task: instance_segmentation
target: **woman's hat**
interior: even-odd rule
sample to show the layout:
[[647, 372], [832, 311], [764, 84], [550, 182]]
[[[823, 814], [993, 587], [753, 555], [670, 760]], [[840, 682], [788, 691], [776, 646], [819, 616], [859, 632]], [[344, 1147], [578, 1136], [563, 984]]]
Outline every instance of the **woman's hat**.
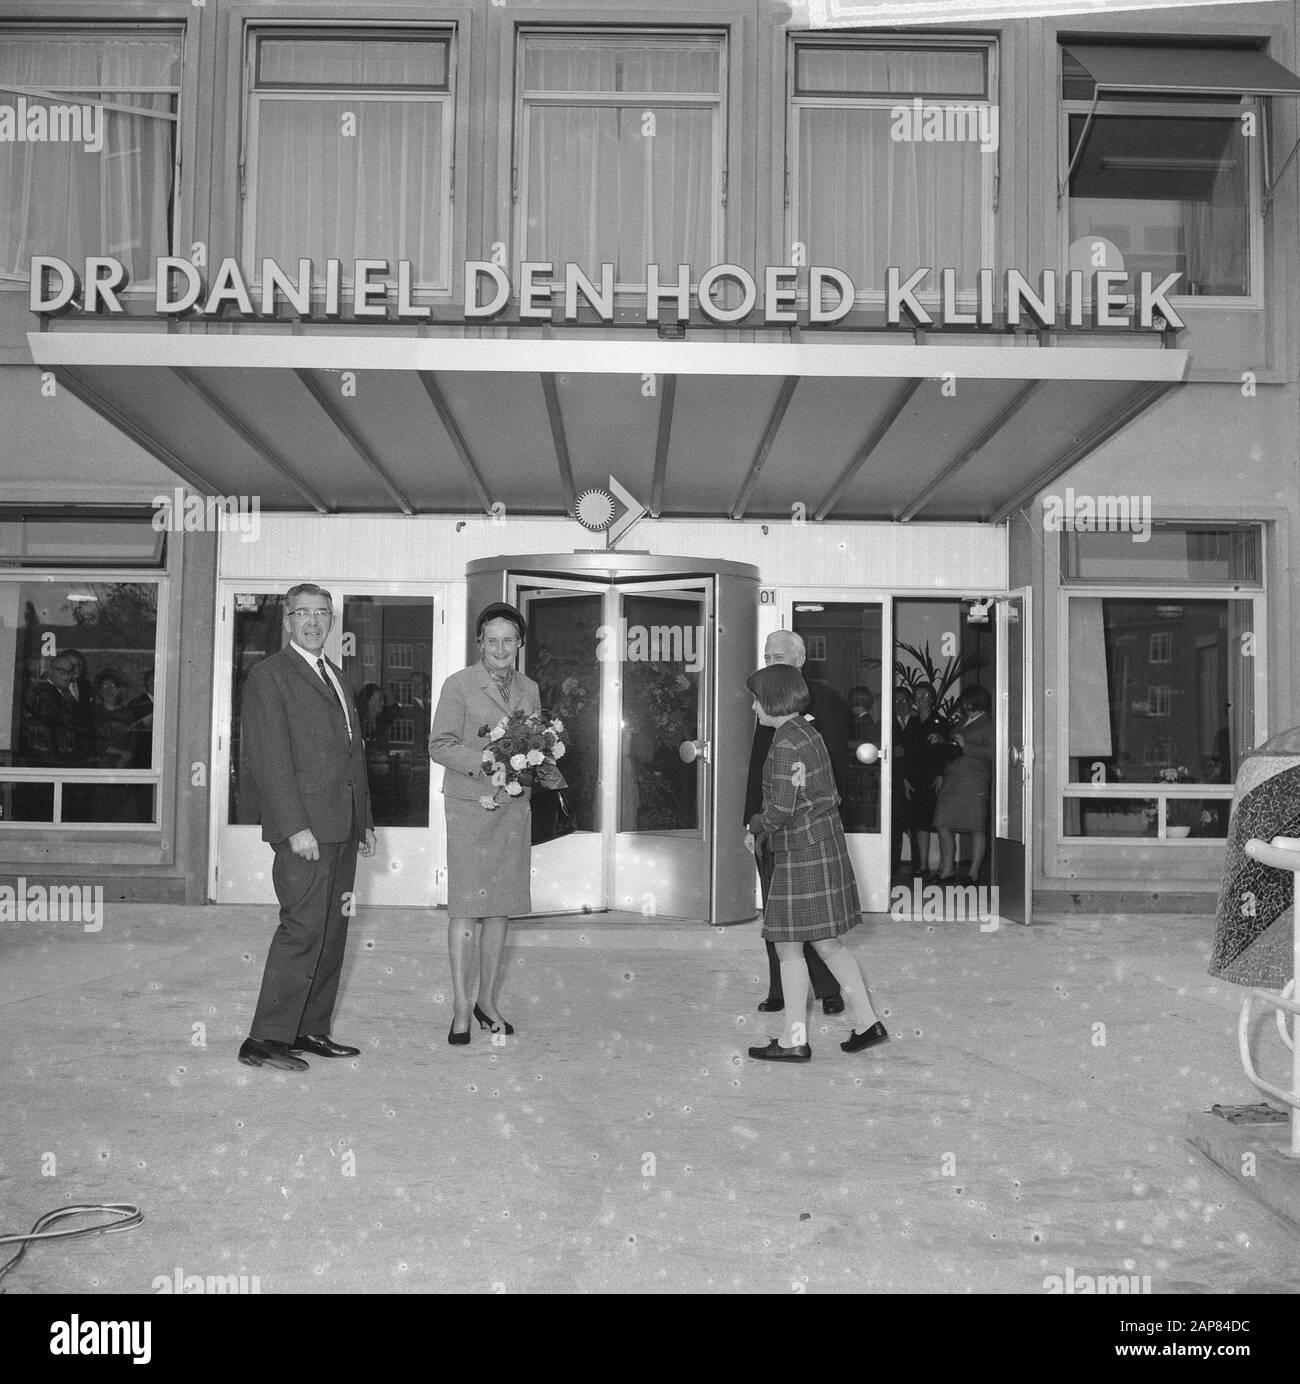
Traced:
[[516, 625], [521, 640], [526, 639], [527, 623], [524, 617], [515, 607], [503, 602], [496, 602], [487, 606], [479, 613], [476, 623], [476, 639], [481, 637], [484, 625], [495, 619], [506, 619]]

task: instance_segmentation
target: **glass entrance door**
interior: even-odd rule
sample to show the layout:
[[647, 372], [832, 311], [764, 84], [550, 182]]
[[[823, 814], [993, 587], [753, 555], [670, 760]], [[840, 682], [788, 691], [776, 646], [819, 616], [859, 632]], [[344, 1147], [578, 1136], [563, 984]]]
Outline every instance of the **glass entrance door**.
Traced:
[[606, 909], [669, 917], [711, 917], [712, 705], [712, 582], [709, 578], [656, 581], [591, 581], [519, 574], [510, 576], [509, 596], [530, 622], [522, 667], [538, 684], [543, 706], [561, 717], [569, 733], [562, 767], [578, 824], [574, 834], [534, 847], [532, 896], [535, 913]]
[[890, 905], [890, 736], [893, 669], [885, 654], [892, 648], [891, 607], [885, 600], [845, 601], [814, 594], [787, 597], [782, 623], [802, 638], [807, 656], [803, 672], [823, 710], [821, 726], [840, 790], [840, 812], [864, 912], [888, 912]]

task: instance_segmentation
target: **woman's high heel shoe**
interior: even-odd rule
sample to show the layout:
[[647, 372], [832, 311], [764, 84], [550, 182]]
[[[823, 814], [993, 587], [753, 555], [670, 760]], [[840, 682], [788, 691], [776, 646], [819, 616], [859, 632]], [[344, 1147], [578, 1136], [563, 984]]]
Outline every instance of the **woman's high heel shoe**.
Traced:
[[[482, 1010], [476, 1002], [473, 1011], [473, 1015], [478, 1021], [481, 1028], [495, 1029], [495, 1023]], [[500, 1022], [505, 1034], [513, 1035], [514, 1027], [502, 1017]]]
[[468, 1028], [463, 1032], [457, 1032], [455, 1029], [455, 1021], [453, 1017], [452, 1025], [449, 1030], [447, 1042], [451, 1045], [467, 1045], [470, 1041], [470, 1029]]

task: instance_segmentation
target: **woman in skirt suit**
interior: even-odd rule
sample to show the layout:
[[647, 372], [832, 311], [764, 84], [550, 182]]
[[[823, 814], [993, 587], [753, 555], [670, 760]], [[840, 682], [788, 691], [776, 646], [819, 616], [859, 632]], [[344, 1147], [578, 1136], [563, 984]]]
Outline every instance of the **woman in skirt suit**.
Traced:
[[991, 768], [995, 748], [991, 713], [992, 701], [988, 689], [975, 685], [964, 690], [960, 703], [964, 718], [950, 741], [949, 752], [954, 756], [943, 769], [943, 780], [934, 816], [934, 825], [940, 840], [940, 873], [936, 882], [943, 885], [959, 883], [955, 878], [956, 832], [968, 832], [971, 837], [969, 873], [963, 884], [978, 884], [987, 846]]
[[531, 832], [530, 788], [514, 798], [498, 793], [496, 809], [486, 811], [480, 799], [494, 795], [494, 787], [484, 768], [482, 753], [489, 737], [479, 737], [479, 727], [495, 725], [514, 709], [540, 710], [539, 686], [514, 667], [526, 634], [525, 618], [512, 606], [496, 602], [479, 613], [475, 627], [482, 660], [450, 676], [443, 686], [429, 732], [429, 758], [444, 766], [443, 792], [447, 834], [448, 907], [448, 942], [454, 994], [454, 1015], [447, 1042], [458, 1046], [470, 1042], [471, 982], [475, 951], [479, 954], [478, 996], [471, 1009], [481, 1028], [511, 1034], [514, 1030], [496, 1008], [496, 990], [509, 917], [531, 911], [530, 882]]
[[801, 948], [809, 941], [839, 984], [844, 999], [852, 1006], [855, 1028], [841, 1049], [856, 1052], [885, 1040], [888, 1035], [872, 1009], [866, 980], [853, 954], [838, 939], [857, 923], [860, 906], [838, 808], [839, 799], [827, 750], [818, 732], [802, 717], [810, 696], [798, 668], [773, 663], [747, 678], [758, 720], [775, 731], [763, 772], [763, 809], [750, 819], [746, 844], [752, 849], [756, 838], [765, 836], [774, 854], [774, 871], [764, 914], [763, 936], [776, 945], [784, 993], [786, 1024], [782, 1039], [749, 1049], [749, 1056], [762, 1060], [803, 1062], [812, 1059], [806, 1026], [809, 979]]

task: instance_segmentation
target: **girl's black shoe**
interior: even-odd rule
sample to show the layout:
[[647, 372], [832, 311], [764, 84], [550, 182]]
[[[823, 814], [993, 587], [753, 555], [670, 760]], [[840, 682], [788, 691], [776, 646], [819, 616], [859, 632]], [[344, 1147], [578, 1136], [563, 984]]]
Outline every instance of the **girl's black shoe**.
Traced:
[[[495, 1029], [495, 1023], [481, 1010], [480, 1006], [476, 1003], [473, 1010], [473, 1015], [478, 1021], [481, 1028]], [[513, 1035], [514, 1027], [502, 1017], [500, 1023], [506, 1035]]]
[[447, 1042], [451, 1045], [467, 1045], [470, 1041], [470, 1031], [468, 1028], [463, 1032], [457, 1032], [454, 1026], [455, 1020], [453, 1019], [452, 1025], [449, 1030]]
[[878, 1021], [861, 1034], [853, 1030], [849, 1039], [841, 1043], [842, 1050], [849, 1052], [857, 1052], [887, 1040], [888, 1035], [882, 1023]]

